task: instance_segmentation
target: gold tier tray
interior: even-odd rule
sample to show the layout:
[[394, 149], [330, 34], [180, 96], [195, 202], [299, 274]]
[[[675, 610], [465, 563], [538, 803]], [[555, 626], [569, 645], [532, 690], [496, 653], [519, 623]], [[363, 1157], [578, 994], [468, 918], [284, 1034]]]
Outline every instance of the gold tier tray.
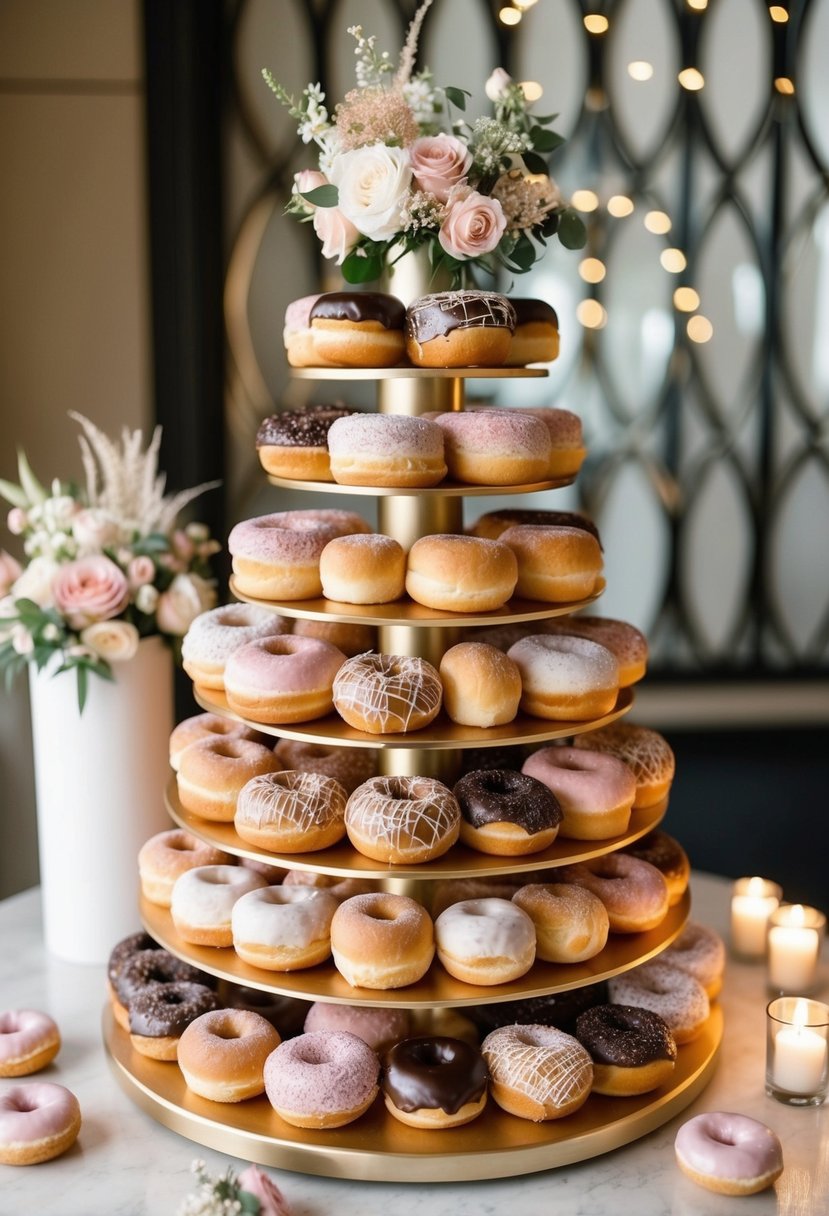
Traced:
[[140, 899], [140, 918], [146, 930], [164, 949], [213, 975], [241, 985], [309, 1000], [353, 1005], [415, 1008], [459, 1007], [549, 995], [608, 979], [654, 957], [674, 941], [683, 929], [690, 913], [690, 895], [687, 891], [680, 902], [670, 909], [657, 929], [641, 933], [612, 935], [603, 951], [587, 962], [562, 965], [537, 961], [526, 975], [512, 982], [489, 987], [467, 984], [450, 976], [436, 960], [421, 981], [408, 987], [384, 991], [350, 987], [331, 961], [297, 972], [273, 972], [254, 967], [240, 959], [232, 947], [222, 949], [188, 944], [177, 933], [169, 910]]
[[433, 861], [416, 865], [384, 865], [360, 854], [346, 839], [332, 847], [314, 852], [292, 854], [269, 852], [248, 844], [238, 835], [232, 822], [208, 821], [186, 810], [180, 803], [175, 777], [171, 777], [165, 792], [166, 809], [177, 825], [204, 842], [234, 855], [288, 869], [295, 869], [343, 877], [355, 877], [380, 881], [391, 879], [439, 880], [494, 877], [528, 872], [582, 862], [624, 848], [657, 827], [664, 817], [668, 804], [667, 798], [651, 807], [632, 812], [629, 828], [624, 834], [599, 841], [556, 840], [547, 850], [519, 857], [497, 856], [481, 853], [458, 843], [443, 856]]
[[156, 1121], [196, 1143], [248, 1161], [303, 1173], [363, 1181], [424, 1183], [484, 1180], [544, 1171], [594, 1157], [620, 1147], [662, 1126], [692, 1102], [713, 1076], [723, 1032], [722, 1011], [715, 1005], [700, 1037], [680, 1049], [671, 1082], [650, 1094], [628, 1098], [591, 1097], [579, 1111], [561, 1120], [537, 1124], [506, 1114], [490, 1099], [484, 1113], [472, 1123], [445, 1132], [410, 1129], [387, 1113], [380, 1096], [365, 1116], [344, 1128], [324, 1131], [297, 1129], [281, 1120], [264, 1096], [232, 1105], [213, 1103], [190, 1092], [177, 1065], [150, 1060], [133, 1050], [129, 1037], [116, 1023], [108, 1006], [103, 1013], [103, 1037], [113, 1075], [128, 1097]]
[[614, 721], [629, 711], [633, 703], [633, 694], [630, 688], [621, 689], [614, 709], [600, 718], [577, 722], [549, 721], [520, 713], [511, 723], [491, 728], [478, 728], [456, 724], [442, 711], [428, 727], [408, 733], [375, 735], [352, 728], [336, 713], [305, 723], [269, 725], [245, 718], [230, 709], [223, 691], [203, 688], [197, 684], [193, 686], [193, 697], [202, 709], [245, 724], [262, 733], [315, 744], [358, 747], [435, 750], [487, 747], [502, 745], [537, 744], [550, 740], [593, 731]]
[[301, 480], [285, 478], [274, 474], [268, 474], [267, 479], [271, 485], [281, 488], [333, 494], [357, 495], [377, 497], [419, 496], [456, 497], [492, 497], [504, 495], [523, 495], [567, 487], [574, 483], [575, 476], [566, 477], [516, 485], [485, 486], [462, 483], [447, 479], [432, 487], [385, 487], [349, 485], [330, 481]]
[[407, 363], [385, 368], [345, 367], [313, 367], [291, 368], [292, 379], [358, 381], [370, 380], [377, 381], [399, 379], [413, 380], [502, 379], [539, 378], [549, 376], [547, 365], [516, 367], [465, 367], [437, 368], [421, 367]]

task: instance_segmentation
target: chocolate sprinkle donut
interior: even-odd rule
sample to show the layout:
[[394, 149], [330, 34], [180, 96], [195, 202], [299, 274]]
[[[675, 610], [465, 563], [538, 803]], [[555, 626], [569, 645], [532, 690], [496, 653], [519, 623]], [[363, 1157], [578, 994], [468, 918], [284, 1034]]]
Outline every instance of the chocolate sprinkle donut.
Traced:
[[549, 788], [536, 779], [510, 769], [494, 769], [473, 771], [462, 777], [453, 788], [464, 819], [475, 829], [486, 824], [508, 822], [516, 825], [531, 835], [559, 826], [564, 816], [558, 801]]
[[479, 1101], [487, 1086], [487, 1069], [481, 1053], [474, 1047], [458, 1039], [440, 1036], [422, 1036], [402, 1040], [384, 1054], [383, 1090], [397, 1109], [407, 1112], [441, 1109], [448, 1114], [455, 1114], [467, 1103]]
[[594, 1062], [619, 1067], [637, 1068], [659, 1059], [677, 1060], [677, 1047], [670, 1029], [661, 1017], [649, 1010], [635, 1006], [607, 1004], [594, 1007], [579, 1015], [576, 1020], [575, 1035], [590, 1054]]
[[219, 1002], [214, 992], [203, 984], [193, 982], [179, 981], [154, 984], [143, 989], [134, 995], [129, 1004], [129, 1027], [131, 1033], [150, 1038], [178, 1037], [188, 1025], [203, 1013], [219, 1008]]
[[578, 1015], [595, 1005], [607, 1003], [609, 990], [604, 982], [555, 994], [514, 1001], [491, 1003], [464, 1010], [484, 1035], [499, 1027], [514, 1024], [526, 1025], [537, 1024], [553, 1026], [571, 1033]]
[[114, 981], [115, 992], [122, 1004], [129, 1006], [136, 995], [147, 987], [182, 981], [201, 983], [206, 977], [195, 967], [177, 958], [165, 949], [156, 948], [139, 951], [126, 960]]
[[259, 426], [256, 437], [256, 449], [267, 446], [327, 448], [328, 432], [332, 423], [339, 418], [349, 416], [353, 411], [343, 406], [311, 405], [304, 409], [288, 410], [266, 417]]
[[159, 949], [157, 942], [145, 931], [138, 931], [116, 944], [109, 957], [107, 973], [109, 981], [114, 987], [118, 976], [127, 960], [137, 953], [149, 950]]

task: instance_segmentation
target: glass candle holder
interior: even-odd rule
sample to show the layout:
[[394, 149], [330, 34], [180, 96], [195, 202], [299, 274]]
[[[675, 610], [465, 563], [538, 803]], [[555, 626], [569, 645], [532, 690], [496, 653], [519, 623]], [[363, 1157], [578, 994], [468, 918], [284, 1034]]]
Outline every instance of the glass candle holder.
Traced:
[[826, 916], [816, 909], [797, 904], [779, 906], [769, 917], [767, 935], [767, 951], [768, 985], [771, 992], [801, 994], [809, 992], [815, 985], [821, 944], [826, 924]]
[[772, 1000], [767, 1007], [766, 1093], [780, 1101], [790, 1105], [817, 1106], [825, 1101], [829, 1084], [829, 1005], [803, 997], [785, 996]]
[[769, 916], [778, 908], [782, 895], [782, 890], [778, 884], [760, 877], [739, 878], [733, 885], [731, 905], [731, 947], [734, 954], [741, 958], [758, 960], [765, 957], [767, 924]]

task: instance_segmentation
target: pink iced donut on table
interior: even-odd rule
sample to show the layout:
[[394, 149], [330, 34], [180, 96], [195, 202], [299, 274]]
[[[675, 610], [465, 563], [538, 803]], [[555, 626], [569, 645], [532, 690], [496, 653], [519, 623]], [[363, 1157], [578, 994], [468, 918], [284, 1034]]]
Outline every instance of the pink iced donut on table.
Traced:
[[678, 1045], [690, 1042], [700, 1034], [710, 1013], [710, 1003], [704, 988], [691, 976], [657, 959], [644, 964], [625, 974], [613, 977], [609, 981], [610, 1000], [614, 1004], [637, 1006], [648, 1009], [662, 1017], [672, 1032]]
[[282, 1043], [266, 1060], [264, 1072], [266, 1094], [272, 1106], [285, 1121], [295, 1126], [313, 1128], [332, 1128], [342, 1126], [363, 1115], [378, 1094], [379, 1057], [359, 1036], [343, 1031], [317, 1031], [303, 1034]]
[[333, 708], [333, 685], [335, 676], [346, 661], [346, 655], [330, 643], [314, 638], [289, 635], [264, 639], [246, 645], [230, 656], [225, 671], [225, 689], [229, 707], [239, 714], [265, 724], [278, 724], [308, 721], [323, 716]]
[[196, 617], [183, 637], [181, 654], [183, 669], [197, 685], [205, 688], [224, 690], [224, 670], [227, 660], [233, 652], [247, 643], [264, 637], [275, 636], [289, 632], [288, 623], [265, 607], [246, 603], [231, 603], [205, 612]]
[[708, 1190], [727, 1195], [750, 1195], [770, 1187], [783, 1171], [782, 1146], [777, 1136], [769, 1127], [750, 1117], [730, 1112], [709, 1112], [694, 1117], [680, 1127], [675, 1140], [675, 1153], [680, 1169], [694, 1182]]
[[31, 1010], [10, 1010], [0, 1012], [0, 1077], [16, 1077], [30, 1074], [44, 1068], [58, 1053], [61, 1043], [58, 1026], [51, 1017], [39, 1011]]
[[725, 966], [725, 948], [722, 938], [712, 929], [697, 922], [688, 922], [680, 935], [660, 956], [661, 961], [675, 967], [692, 976], [705, 988], [710, 1000], [718, 995], [722, 987], [722, 979]]
[[339, 536], [370, 531], [369, 525], [357, 514], [344, 509], [285, 511], [254, 518], [236, 524], [229, 534], [228, 545], [238, 591], [242, 594], [264, 599], [296, 600], [320, 596], [322, 592], [319, 568], [320, 554], [329, 541]]
[[606, 839], [627, 831], [636, 790], [636, 781], [632, 772], [624, 762], [605, 753], [591, 752], [571, 747], [544, 747], [533, 753], [524, 763], [521, 772], [539, 780], [551, 790], [559, 802], [564, 816], [559, 832], [562, 837], [585, 840]]
[[667, 882], [658, 870], [648, 863], [621, 853], [617, 853], [565, 867], [558, 873], [562, 881], [575, 883], [585, 887], [602, 900], [608, 912], [611, 933], [635, 933], [654, 928], [662, 922], [669, 908], [669, 899]]
[[76, 1096], [63, 1086], [48, 1082], [28, 1082], [0, 1091], [0, 1163], [11, 1165], [35, 1164], [58, 1156], [70, 1148], [76, 1139], [81, 1128], [81, 1112]]

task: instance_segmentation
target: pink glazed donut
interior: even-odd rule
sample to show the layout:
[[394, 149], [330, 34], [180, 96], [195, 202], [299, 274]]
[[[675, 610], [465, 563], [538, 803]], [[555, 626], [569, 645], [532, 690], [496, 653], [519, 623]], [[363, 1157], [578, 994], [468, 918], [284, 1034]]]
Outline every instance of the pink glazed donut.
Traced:
[[68, 1150], [77, 1138], [81, 1125], [81, 1111], [76, 1097], [65, 1087], [49, 1082], [27, 1082], [0, 1092], [0, 1164], [23, 1165], [34, 1164], [54, 1158]]
[[31, 1010], [12, 1010], [0, 1012], [0, 1077], [17, 1077], [36, 1072], [45, 1067], [58, 1053], [61, 1043], [59, 1028], [52, 1018], [42, 1012]]
[[525, 761], [521, 772], [540, 781], [549, 788], [558, 800], [564, 817], [558, 832], [562, 837], [581, 840], [605, 839], [622, 834], [627, 830], [636, 791], [636, 780], [630, 768], [615, 756], [568, 747], [552, 747], [540, 748]]
[[231, 655], [225, 668], [225, 691], [230, 708], [241, 715], [266, 724], [283, 724], [308, 721], [323, 716], [333, 708], [332, 688], [335, 676], [346, 661], [346, 655], [330, 643], [314, 638], [288, 635], [272, 637], [247, 644]]
[[680, 1169], [697, 1184], [711, 1191], [728, 1195], [750, 1195], [770, 1187], [783, 1171], [782, 1146], [776, 1134], [764, 1124], [745, 1115], [723, 1112], [709, 1112], [694, 1117], [681, 1126], [675, 1139], [675, 1153]]
[[599, 897], [607, 909], [612, 933], [636, 933], [654, 928], [662, 922], [668, 910], [669, 899], [667, 882], [655, 866], [618, 852], [562, 868], [558, 873], [562, 881], [575, 883], [586, 888]]
[[319, 568], [320, 554], [330, 540], [343, 535], [370, 532], [370, 526], [355, 513], [335, 509], [286, 511], [242, 521], [234, 526], [228, 537], [228, 548], [231, 555], [236, 588], [241, 595], [262, 599], [297, 600], [320, 596], [322, 592]]
[[379, 1059], [375, 1051], [359, 1037], [347, 1031], [318, 1031], [305, 1033], [284, 1042], [266, 1059], [264, 1073], [266, 1094], [272, 1106], [283, 1119], [294, 1126], [312, 1128], [334, 1128], [350, 1123], [366, 1111], [378, 1094]]

